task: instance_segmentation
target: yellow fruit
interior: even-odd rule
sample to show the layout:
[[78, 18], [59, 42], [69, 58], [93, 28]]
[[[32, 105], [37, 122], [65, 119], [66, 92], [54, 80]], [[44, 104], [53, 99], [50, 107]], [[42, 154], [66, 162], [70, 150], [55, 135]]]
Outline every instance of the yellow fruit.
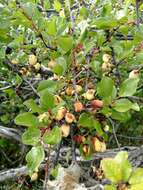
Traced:
[[97, 137], [94, 137], [92, 138], [94, 151], [99, 152], [101, 152], [102, 147], [101, 143]]
[[59, 108], [59, 110], [57, 112], [55, 119], [59, 121], [63, 119], [66, 113], [66, 108], [63, 107]]
[[60, 130], [61, 128], [62, 135], [63, 137], [67, 137], [70, 133], [70, 126], [65, 124], [63, 124], [62, 126], [61, 124]]
[[37, 180], [38, 177], [38, 173], [36, 172], [34, 172], [31, 177], [31, 181], [33, 181]]
[[74, 103], [74, 106], [75, 112], [81, 112], [84, 108], [83, 104], [79, 101], [78, 101]]
[[138, 78], [139, 76], [139, 70], [132, 70], [129, 74], [129, 78]]
[[31, 65], [35, 65], [37, 62], [37, 58], [34, 54], [30, 54], [32, 55], [29, 55], [29, 64]]
[[108, 132], [110, 128], [109, 125], [105, 125], [104, 130], [106, 132]]
[[13, 59], [12, 61], [11, 59], [11, 63], [15, 65], [19, 64], [18, 63], [18, 60], [17, 59]]
[[94, 99], [95, 90], [94, 89], [91, 89], [87, 90], [87, 92], [83, 94], [83, 97], [88, 100], [90, 100]]
[[67, 123], [71, 123], [76, 121], [75, 116], [71, 113], [67, 113], [66, 112], [65, 119]]
[[19, 72], [23, 75], [23, 76], [27, 74], [28, 70], [24, 67], [23, 66]]
[[39, 71], [41, 67], [41, 64], [40, 63], [36, 63], [34, 66], [34, 68], [37, 70], [35, 71]]
[[27, 70], [26, 75], [27, 76], [31, 76], [31, 72]]
[[107, 54], [103, 54], [102, 60], [106, 63], [110, 62], [111, 58], [111, 55]]
[[52, 60], [50, 62], [49, 60], [48, 67], [52, 69], [55, 67], [56, 63], [56, 61]]
[[72, 86], [68, 86], [70, 87], [67, 87], [66, 91], [65, 91], [68, 96], [72, 96], [73, 95], [75, 91], [73, 87]]
[[61, 97], [57, 95], [55, 95], [54, 98], [54, 104], [57, 105], [61, 103], [62, 101]]
[[112, 64], [111, 64], [108, 62], [104, 62], [101, 67], [103, 72], [110, 72], [112, 68]]
[[78, 85], [76, 85], [75, 89], [76, 93], [80, 93], [82, 90], [82, 86]]

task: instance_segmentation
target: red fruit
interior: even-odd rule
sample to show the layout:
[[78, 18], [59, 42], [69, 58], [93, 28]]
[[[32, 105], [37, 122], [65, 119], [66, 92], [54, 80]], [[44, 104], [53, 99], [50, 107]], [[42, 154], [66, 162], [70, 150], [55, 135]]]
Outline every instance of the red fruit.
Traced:
[[103, 101], [99, 100], [92, 100], [91, 102], [91, 106], [95, 109], [104, 107], [103, 106]]
[[73, 138], [73, 140], [80, 144], [84, 142], [86, 140], [84, 136], [80, 135], [75, 135]]
[[74, 106], [75, 112], [81, 112], [84, 108], [83, 104], [79, 101], [78, 101], [74, 103]]

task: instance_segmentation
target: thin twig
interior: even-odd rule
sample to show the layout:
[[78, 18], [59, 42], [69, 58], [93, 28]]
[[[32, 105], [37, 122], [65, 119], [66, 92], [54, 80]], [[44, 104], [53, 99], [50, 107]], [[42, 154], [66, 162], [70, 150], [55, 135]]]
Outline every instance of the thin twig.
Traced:
[[114, 137], [118, 147], [120, 150], [120, 145], [118, 140], [117, 137], [115, 129], [114, 123], [111, 118], [108, 118], [108, 119], [110, 122], [112, 126], [113, 134]]
[[62, 139], [58, 145], [56, 152], [55, 160], [53, 162], [53, 166], [55, 169], [56, 164], [57, 165], [59, 157], [60, 151], [62, 144]]
[[47, 184], [49, 179], [50, 171], [49, 173], [50, 159], [51, 147], [48, 147], [47, 155], [47, 159], [45, 167], [45, 179], [43, 185], [43, 190], [47, 190]]
[[71, 131], [70, 132], [72, 143], [71, 152], [72, 150], [72, 162], [76, 162], [76, 150], [75, 141], [73, 140], [74, 132], [74, 127], [75, 126], [71, 125]]
[[34, 87], [28, 80], [23, 77], [23, 79], [31, 88], [34, 93], [39, 97], [40, 97], [40, 96], [37, 91]]

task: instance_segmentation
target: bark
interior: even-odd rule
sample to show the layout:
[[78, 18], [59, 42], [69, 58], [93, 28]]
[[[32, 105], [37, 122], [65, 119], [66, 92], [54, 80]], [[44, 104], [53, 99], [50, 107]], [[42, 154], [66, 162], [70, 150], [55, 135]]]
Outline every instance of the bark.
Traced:
[[[78, 155], [77, 158], [77, 163], [78, 161], [81, 165], [81, 167], [88, 168], [92, 165], [90, 164], [94, 164], [96, 165], [101, 159], [109, 157], [114, 157], [120, 150], [125, 151], [127, 151], [129, 155], [129, 160], [132, 164], [133, 167], [139, 167], [143, 166], [143, 146], [139, 147], [123, 147], [120, 149], [110, 149], [102, 153], [96, 153], [93, 157], [93, 159], [88, 161], [84, 160]], [[8, 179], [12, 179], [12, 180], [22, 175], [27, 175], [28, 171], [26, 167], [27, 166], [22, 166], [22, 167], [11, 169], [5, 171], [1, 171], [0, 174], [0, 182], [4, 181]], [[70, 149], [68, 148], [63, 148], [65, 149], [61, 150], [62, 154], [65, 152], [66, 152]], [[61, 157], [58, 159], [66, 162], [66, 158], [62, 157]], [[40, 169], [41, 170], [43, 169], [45, 164], [41, 164]], [[96, 180], [91, 180], [91, 184], [93, 182], [95, 186]], [[54, 152], [51, 157], [51, 159], [52, 161], [54, 156], [55, 158], [55, 156]]]
[[8, 139], [12, 139], [13, 141], [13, 139], [17, 141], [21, 142], [21, 132], [15, 129], [2, 126], [0, 126], [0, 137], [3, 137]]

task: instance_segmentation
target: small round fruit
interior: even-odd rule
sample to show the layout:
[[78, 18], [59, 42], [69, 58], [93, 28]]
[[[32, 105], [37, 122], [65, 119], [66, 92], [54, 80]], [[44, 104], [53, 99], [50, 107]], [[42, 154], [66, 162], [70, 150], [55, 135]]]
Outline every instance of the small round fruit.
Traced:
[[72, 96], [73, 95], [75, 91], [73, 87], [72, 86], [68, 86], [70, 87], [67, 87], [66, 91], [65, 91], [68, 96]]
[[86, 138], [84, 136], [80, 135], [75, 135], [73, 138], [74, 141], [80, 144], [85, 142]]
[[33, 181], [37, 180], [38, 177], [38, 173], [36, 172], [34, 172], [31, 177], [31, 181]]
[[59, 109], [57, 112], [55, 119], [59, 121], [63, 119], [65, 116], [66, 112], [66, 108], [62, 107], [60, 108]]
[[66, 122], [68, 123], [72, 123], [76, 121], [75, 116], [71, 113], [66, 113], [65, 118]]
[[63, 137], [67, 137], [70, 133], [70, 126], [65, 124], [63, 124], [62, 126], [61, 124], [60, 130], [61, 128], [62, 135]]
[[129, 78], [138, 78], [139, 76], [139, 70], [132, 70], [129, 74]]
[[111, 55], [107, 54], [103, 54], [102, 60], [106, 63], [110, 62], [111, 58]]
[[81, 112], [84, 108], [83, 104], [79, 101], [78, 101], [74, 103], [74, 106], [75, 112]]
[[91, 102], [91, 106], [95, 109], [104, 107], [103, 106], [103, 101], [99, 100], [92, 100]]
[[101, 67], [103, 72], [110, 72], [112, 68], [112, 64], [111, 64], [108, 62], [103, 62], [102, 66]]
[[32, 55], [29, 55], [29, 64], [33, 66], [34, 65], [37, 63], [37, 58], [34, 54], [30, 54]]
[[75, 88], [76, 93], [80, 93], [82, 90], [82, 86], [78, 85], [76, 85]]
[[91, 89], [87, 90], [87, 92], [83, 94], [84, 98], [88, 100], [90, 100], [94, 99], [95, 90], [94, 89]]
[[34, 68], [37, 70], [35, 71], [39, 71], [41, 67], [41, 64], [40, 63], [36, 63], [34, 66]]
[[102, 147], [101, 142], [102, 141], [98, 141], [100, 140], [96, 137], [93, 137], [92, 139], [94, 151], [99, 152], [101, 152]]
[[24, 76], [25, 75], [26, 75], [28, 70], [24, 67], [23, 66], [19, 72]]
[[106, 132], [108, 132], [110, 128], [109, 125], [105, 125], [104, 130]]
[[18, 63], [18, 60], [17, 59], [13, 59], [12, 61], [11, 59], [11, 63], [15, 65], [19, 64]]
[[62, 98], [60, 96], [56, 95], [54, 97], [54, 104], [57, 105], [61, 103], [62, 102]]

